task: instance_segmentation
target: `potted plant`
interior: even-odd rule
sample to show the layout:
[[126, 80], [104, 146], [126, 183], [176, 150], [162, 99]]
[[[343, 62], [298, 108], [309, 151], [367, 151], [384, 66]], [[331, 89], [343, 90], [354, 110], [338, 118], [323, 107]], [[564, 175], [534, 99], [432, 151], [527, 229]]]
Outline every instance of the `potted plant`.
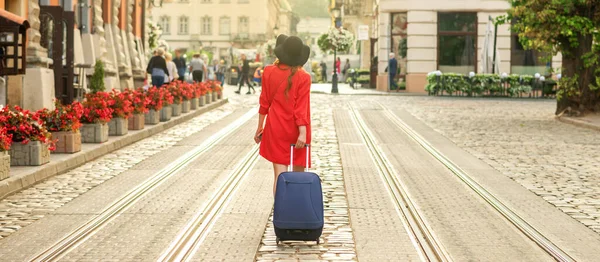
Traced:
[[193, 86], [190, 84], [182, 82], [180, 82], [180, 91], [183, 97], [182, 108], [182, 113], [188, 113], [191, 109], [191, 101], [194, 97], [194, 93]]
[[45, 164], [50, 161], [50, 151], [54, 149], [54, 142], [51, 138], [51, 133], [47, 131], [38, 117], [27, 110], [23, 110], [16, 105], [14, 108], [4, 107], [0, 112], [0, 120], [7, 129], [7, 133], [12, 136], [10, 150], [10, 154], [11, 166], [37, 166]]
[[190, 100], [190, 106], [191, 110], [195, 110], [199, 108], [200, 107], [200, 103], [199, 101], [201, 96], [201, 92], [198, 87], [198, 83], [194, 83], [189, 85], [191, 93], [192, 93], [192, 97]]
[[12, 141], [12, 135], [8, 133], [8, 129], [5, 127], [0, 127], [0, 181], [9, 177], [10, 165], [11, 165], [9, 152]]
[[159, 88], [159, 92], [161, 92], [162, 104], [163, 106], [160, 112], [160, 121], [169, 121], [173, 115], [173, 109], [172, 105], [174, 102], [174, 97], [171, 93], [166, 87], [161, 87], [163, 88]]
[[128, 133], [128, 120], [132, 115], [134, 109], [128, 93], [120, 92], [114, 89], [108, 94], [110, 94], [112, 114], [112, 117], [109, 123], [109, 136], [120, 136], [124, 135]]
[[36, 113], [47, 130], [52, 133], [52, 137], [56, 142], [56, 147], [53, 153], [75, 153], [81, 151], [81, 134], [79, 130], [82, 125], [80, 119], [83, 114], [83, 105], [78, 102], [74, 102], [68, 105], [64, 105], [57, 100], [55, 102], [55, 110], [50, 110], [45, 108], [40, 110]]
[[99, 92], [93, 93], [86, 94], [83, 104], [82, 126], [80, 129], [82, 136], [82, 143], [102, 143], [108, 141], [109, 132], [109, 128], [107, 123], [111, 120], [113, 111], [111, 107], [114, 102], [111, 98], [110, 94], [106, 92]]
[[145, 115], [145, 124], [153, 125], [158, 124], [161, 120], [161, 115], [164, 104], [164, 91], [163, 93], [164, 88], [152, 87], [145, 91], [144, 94], [147, 101], [147, 105], [148, 111]]
[[171, 104], [172, 110], [172, 116], [177, 116], [181, 115], [182, 111], [182, 105], [184, 98], [183, 92], [179, 85], [176, 83], [172, 83], [167, 86], [167, 88], [173, 97], [173, 103]]
[[[128, 122], [128, 130], [139, 130], [144, 129], [145, 119], [145, 113], [149, 112], [148, 106], [150, 99], [144, 93], [143, 87], [136, 90], [130, 89], [126, 89], [123, 93], [127, 95], [129, 99], [132, 103], [133, 109], [133, 114], [129, 117]], [[157, 118], [156, 123], [159, 123], [159, 118]]]
[[196, 91], [199, 98], [199, 106], [204, 106], [206, 103], [207, 86], [203, 83], [197, 83], [196, 86]]
[[210, 104], [212, 101], [212, 90], [209, 84], [207, 82], [204, 87], [205, 89], [205, 104]]

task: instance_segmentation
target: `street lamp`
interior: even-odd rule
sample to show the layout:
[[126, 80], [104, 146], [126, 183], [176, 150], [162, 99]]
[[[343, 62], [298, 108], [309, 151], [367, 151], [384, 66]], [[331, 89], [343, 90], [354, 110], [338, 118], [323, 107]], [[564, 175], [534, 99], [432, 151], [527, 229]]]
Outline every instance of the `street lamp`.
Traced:
[[[333, 67], [332, 84], [332, 88], [331, 93], [336, 94], [338, 93], [338, 79], [336, 63], [337, 63], [337, 42], [335, 46], [334, 44], [334, 52]], [[338, 29], [338, 19], [340, 18], [341, 12], [339, 8], [335, 7], [336, 8], [332, 8], [331, 13], [333, 16], [335, 23], [335, 28]], [[334, 37], [333, 41], [338, 41]]]

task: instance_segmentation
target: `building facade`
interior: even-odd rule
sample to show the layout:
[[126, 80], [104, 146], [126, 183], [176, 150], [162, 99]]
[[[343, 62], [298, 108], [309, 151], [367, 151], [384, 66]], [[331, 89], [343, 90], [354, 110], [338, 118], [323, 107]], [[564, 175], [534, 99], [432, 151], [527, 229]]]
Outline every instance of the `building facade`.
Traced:
[[290, 33], [292, 16], [290, 7], [286, 0], [171, 0], [165, 2], [161, 8], [155, 8], [152, 13], [152, 21], [156, 22], [162, 30], [162, 39], [168, 42], [171, 49], [180, 49], [196, 51], [200, 49], [211, 51], [220, 57], [228, 57], [231, 47], [242, 49], [253, 49], [274, 37], [278, 33]]
[[[377, 82], [378, 89], [387, 90], [388, 83], [386, 69], [390, 51], [395, 54], [401, 70], [399, 77], [406, 82], [407, 92], [424, 92], [427, 73], [438, 70], [443, 72], [467, 74], [471, 72], [483, 73], [485, 71], [482, 60], [484, 49], [492, 47], [485, 41], [490, 19], [505, 15], [510, 6], [507, 1], [501, 0], [422, 1], [418, 0], [379, 0], [374, 3], [376, 25], [373, 29], [377, 36], [378, 75]], [[497, 52], [499, 72], [519, 74], [544, 74], [548, 67], [559, 68], [561, 61], [560, 55], [553, 58], [551, 63], [543, 62], [540, 55], [535, 51], [524, 50], [518, 41], [518, 37], [510, 32], [510, 25], [499, 25], [497, 33]]]
[[53, 108], [55, 98], [65, 102], [72, 101], [76, 95], [87, 88], [87, 80], [93, 72], [93, 68], [98, 60], [103, 61], [105, 68], [105, 90], [132, 88], [142, 85], [145, 77], [146, 54], [145, 49], [145, 14], [149, 3], [143, 0], [3, 0], [3, 9], [27, 19], [30, 25], [27, 35], [27, 51], [26, 55], [27, 67], [24, 75], [10, 76], [4, 88], [7, 95], [1, 104], [19, 105], [26, 109], [35, 110], [42, 108]]

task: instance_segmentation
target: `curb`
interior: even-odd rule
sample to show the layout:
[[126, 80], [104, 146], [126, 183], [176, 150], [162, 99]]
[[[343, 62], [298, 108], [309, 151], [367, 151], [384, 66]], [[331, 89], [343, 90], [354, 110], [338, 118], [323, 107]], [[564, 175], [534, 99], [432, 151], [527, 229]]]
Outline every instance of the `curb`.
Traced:
[[19, 166], [11, 167], [9, 178], [0, 181], [0, 199], [41, 182], [46, 179], [66, 172], [106, 154], [129, 145], [175, 126], [228, 103], [228, 98], [224, 98], [198, 109], [171, 119], [170, 121], [160, 123], [155, 125], [148, 125], [143, 130], [135, 131], [129, 131], [127, 135], [121, 136], [110, 136], [107, 142], [100, 144], [82, 144], [82, 151], [72, 154], [51, 154], [51, 159], [50, 163], [40, 166]]
[[591, 124], [587, 122], [580, 120], [568, 117], [560, 116], [555, 116], [555, 119], [559, 121], [564, 123], [571, 124], [578, 127], [585, 128], [597, 131], [600, 131], [600, 126]]

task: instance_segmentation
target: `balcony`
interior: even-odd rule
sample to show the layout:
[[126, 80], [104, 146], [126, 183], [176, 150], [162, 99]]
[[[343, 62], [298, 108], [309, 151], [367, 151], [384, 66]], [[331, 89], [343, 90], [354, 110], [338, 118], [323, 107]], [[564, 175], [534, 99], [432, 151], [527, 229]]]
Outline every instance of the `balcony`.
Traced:
[[235, 42], [263, 42], [267, 41], [267, 39], [266, 34], [253, 34], [243, 33], [239, 33], [237, 34], [232, 34], [231, 36], [231, 40]]

